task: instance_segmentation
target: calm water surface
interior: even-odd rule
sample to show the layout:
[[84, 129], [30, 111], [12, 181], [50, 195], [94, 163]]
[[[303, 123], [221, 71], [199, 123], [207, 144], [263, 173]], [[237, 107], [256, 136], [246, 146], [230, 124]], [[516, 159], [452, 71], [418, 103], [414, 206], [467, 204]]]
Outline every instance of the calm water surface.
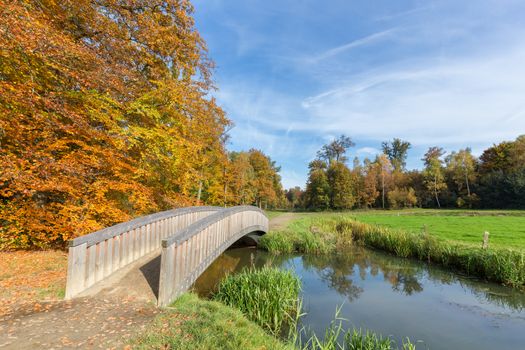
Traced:
[[346, 319], [345, 326], [372, 330], [391, 337], [399, 342], [406, 336], [413, 342], [417, 342], [417, 349], [447, 350], [456, 349], [501, 349], [514, 349], [525, 350], [525, 294], [508, 288], [465, 277], [411, 260], [401, 259], [375, 251], [357, 247], [351, 249], [342, 256], [317, 257], [309, 256], [276, 256], [250, 248], [232, 249], [220, 256], [198, 280], [193, 288], [201, 295], [207, 296], [225, 274], [239, 271], [244, 267], [270, 265], [293, 270], [301, 277], [303, 288], [302, 295], [307, 316], [303, 317], [303, 324], [320, 334], [324, 334], [325, 327], [333, 320], [336, 308], [342, 305], [340, 317]]

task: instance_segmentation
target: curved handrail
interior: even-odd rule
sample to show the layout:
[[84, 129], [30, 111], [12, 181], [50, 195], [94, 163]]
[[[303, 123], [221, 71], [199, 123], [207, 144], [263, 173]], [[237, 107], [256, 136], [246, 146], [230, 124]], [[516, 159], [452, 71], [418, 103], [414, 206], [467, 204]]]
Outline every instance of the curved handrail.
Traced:
[[268, 232], [268, 218], [261, 209], [251, 206], [238, 206], [219, 211], [199, 220], [176, 233], [162, 240], [161, 268], [159, 282], [158, 306], [166, 306], [179, 295], [188, 289], [212, 262], [230, 246], [245, 235], [258, 231], [264, 233]]
[[217, 207], [202, 206], [204, 207], [190, 207], [170, 210], [134, 219], [128, 222], [118, 224], [70, 241], [68, 263], [68, 267], [65, 298], [69, 299], [75, 296], [124, 267], [161, 248], [162, 239], [170, 236], [192, 224], [222, 209]]
[[69, 241], [69, 247], [74, 247], [82, 244], [87, 243], [88, 247], [114, 237], [131, 230], [162, 220], [195, 212], [199, 212], [215, 210], [218, 211], [222, 209], [221, 207], [207, 206], [200, 206], [196, 207], [188, 207], [169, 210], [141, 217], [109, 227], [100, 230], [87, 235], [81, 236]]
[[201, 231], [224, 218], [236, 213], [247, 211], [255, 211], [260, 213], [266, 217], [264, 211], [257, 207], [244, 205], [245, 206], [237, 206], [221, 210], [214, 214], [212, 214], [203, 219], [200, 220], [191, 225], [186, 228], [167, 238], [162, 241], [162, 247], [168, 247], [173, 244], [177, 243], [177, 244], [188, 239], [190, 237]]

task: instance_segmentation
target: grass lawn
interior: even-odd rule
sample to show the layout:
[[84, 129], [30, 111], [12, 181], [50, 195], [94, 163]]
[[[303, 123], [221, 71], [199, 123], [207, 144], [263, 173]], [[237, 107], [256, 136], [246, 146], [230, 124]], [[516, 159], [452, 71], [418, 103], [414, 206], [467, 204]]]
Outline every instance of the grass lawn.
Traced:
[[267, 210], [263, 211], [265, 212], [266, 216], [270, 219], [274, 218], [283, 214], [287, 212], [285, 211]]
[[490, 246], [500, 248], [525, 249], [525, 211], [511, 210], [456, 210], [409, 209], [405, 210], [361, 210], [341, 212], [298, 213], [296, 219], [291, 221], [288, 225], [289, 230], [305, 229], [312, 225], [316, 225], [320, 219], [333, 219], [343, 217], [352, 218], [365, 223], [374, 224], [415, 233], [420, 233], [426, 224], [429, 233], [443, 240], [458, 242], [475, 246], [481, 246], [484, 232], [488, 231], [490, 235]]
[[420, 210], [408, 211], [389, 211], [381, 212], [373, 211], [349, 213], [343, 215], [353, 217], [359, 221], [417, 233], [422, 231], [425, 224], [429, 233], [443, 240], [454, 241], [475, 245], [481, 245], [483, 235], [486, 230], [490, 233], [490, 246], [501, 248], [525, 249], [525, 212], [521, 211], [470, 211], [448, 210], [441, 211], [437, 210]]
[[134, 349], [185, 349], [189, 350], [220, 349], [229, 349], [233, 350], [242, 349], [292, 349], [292, 346], [286, 345], [266, 333], [260, 326], [249, 320], [238, 310], [224, 305], [218, 302], [203, 300], [192, 294], [184, 294], [173, 303], [171, 308], [165, 310], [148, 328], [142, 335], [132, 341], [130, 345]]

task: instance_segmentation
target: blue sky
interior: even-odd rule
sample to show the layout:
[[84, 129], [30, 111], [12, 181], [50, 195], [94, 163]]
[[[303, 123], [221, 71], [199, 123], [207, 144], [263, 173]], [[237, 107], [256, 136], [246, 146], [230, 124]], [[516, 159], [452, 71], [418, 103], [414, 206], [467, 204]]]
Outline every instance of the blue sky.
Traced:
[[304, 187], [307, 176], [307, 166], [321, 146], [342, 133], [352, 137], [356, 144], [348, 156], [374, 157], [383, 141], [398, 137], [411, 142], [413, 147], [409, 153], [408, 168], [420, 168], [422, 155], [429, 146], [440, 145], [448, 151], [470, 146], [476, 154], [496, 142], [512, 139], [525, 132], [525, 1], [500, 0], [408, 1], [278, 0], [194, 0], [196, 25], [207, 43], [211, 57], [217, 64], [215, 79], [218, 90], [213, 94], [235, 124], [229, 148], [233, 150], [261, 149], [282, 167], [283, 184], [286, 188], [297, 185]]

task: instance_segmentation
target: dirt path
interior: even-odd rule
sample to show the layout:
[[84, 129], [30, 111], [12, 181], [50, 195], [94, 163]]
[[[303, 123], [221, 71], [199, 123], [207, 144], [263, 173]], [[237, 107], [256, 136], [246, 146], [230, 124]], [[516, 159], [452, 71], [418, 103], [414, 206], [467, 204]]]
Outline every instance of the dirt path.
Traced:
[[[0, 350], [9, 349], [116, 349], [123, 348], [130, 337], [141, 332], [144, 328], [160, 311], [155, 305], [160, 267], [160, 257], [157, 251], [117, 273], [94, 288], [85, 292], [82, 297], [69, 301], [60, 300], [40, 302], [17, 303], [0, 313]], [[270, 230], [284, 229], [287, 224], [299, 215], [294, 213], [285, 213], [270, 220]]]
[[284, 229], [290, 221], [297, 218], [300, 214], [289, 212], [285, 213], [277, 216], [271, 219], [270, 220], [270, 230], [277, 230]]
[[160, 267], [160, 251], [145, 257], [116, 273], [106, 280], [84, 293], [82, 297], [67, 301], [60, 300], [40, 302], [17, 303], [0, 313], [0, 350], [9, 349], [112, 349], [123, 348], [128, 339], [142, 330], [160, 311], [155, 305]]
[[0, 349], [71, 349], [75, 348], [92, 349], [101, 348], [105, 349], [122, 348], [128, 338], [142, 330], [159, 311], [153, 304], [149, 304], [130, 298], [122, 300], [121, 298], [105, 298], [97, 297], [75, 299], [74, 301], [60, 301], [23, 305], [0, 318]]

